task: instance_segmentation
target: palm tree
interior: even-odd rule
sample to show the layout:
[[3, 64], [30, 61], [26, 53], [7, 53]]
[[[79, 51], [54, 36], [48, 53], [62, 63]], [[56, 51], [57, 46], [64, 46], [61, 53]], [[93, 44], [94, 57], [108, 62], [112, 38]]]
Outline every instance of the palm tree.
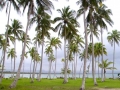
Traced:
[[54, 37], [52, 38], [50, 38], [50, 40], [46, 42], [48, 46], [49, 44], [50, 47], [54, 47], [56, 52], [55, 55], [56, 56], [55, 59], [55, 67], [54, 76], [57, 76], [55, 75], [56, 73], [56, 69], [57, 57], [57, 49], [60, 48], [61, 48], [61, 42], [59, 38], [57, 37], [58, 38]]
[[91, 6], [96, 8], [97, 6], [98, 8], [98, 2], [103, 1], [101, 0], [96, 0], [98, 1], [94, 0], [81, 0], [77, 1], [78, 6], [80, 3], [80, 9], [77, 11], [79, 12], [77, 16], [79, 17], [82, 13], [83, 14], [84, 24], [85, 40], [85, 55], [84, 64], [83, 73], [82, 84], [80, 88], [80, 90], [84, 90], [85, 88], [85, 75], [86, 67], [87, 53], [88, 49], [87, 51], [88, 47], [87, 36], [87, 26], [86, 15], [86, 11], [89, 10], [87, 9], [91, 7]]
[[[19, 23], [19, 20], [14, 19], [10, 27], [10, 25], [6, 26], [8, 27], [8, 31], [11, 31], [11, 34], [15, 35], [14, 36], [14, 40], [15, 38], [14, 43], [14, 47], [16, 53], [16, 39], [19, 40], [20, 40], [21, 35], [20, 37], [20, 35], [24, 32], [21, 30], [23, 27], [21, 23], [20, 21]], [[14, 77], [15, 65], [16, 57], [14, 57], [14, 66], [13, 75]]]
[[[98, 65], [100, 66], [98, 67], [103, 68], [104, 71], [104, 82], [105, 80], [106, 76], [105, 78], [106, 70], [107, 69], [111, 69], [112, 70], [117, 68], [113, 67], [110, 67], [111, 64], [113, 64], [113, 62], [108, 62], [107, 58], [106, 60], [102, 60], [104, 61]], [[103, 64], [103, 65], [102, 66], [102, 64]], [[103, 66], [104, 66], [105, 67], [103, 67]]]
[[[14, 48], [9, 49], [9, 51], [7, 52], [9, 54], [7, 55], [8, 58], [11, 58], [11, 77], [14, 77], [14, 69], [12, 70], [12, 60], [14, 57], [16, 57], [16, 52]], [[12, 75], [12, 72], [13, 72], [13, 75]], [[15, 64], [14, 65], [15, 65]], [[14, 66], [15, 67], [15, 66]]]
[[[101, 42], [103, 45], [103, 29], [107, 29], [107, 25], [108, 23], [111, 27], [113, 23], [113, 22], [110, 16], [111, 14], [112, 16], [112, 11], [111, 10], [106, 7], [108, 6], [106, 6], [102, 3], [100, 3], [99, 8], [98, 6], [96, 17], [97, 23], [96, 23], [99, 27], [100, 25], [101, 37]], [[101, 60], [103, 63], [103, 47], [102, 50]], [[103, 80], [103, 68], [102, 71], [101, 76], [102, 82]]]
[[[115, 44], [118, 44], [119, 46], [120, 36], [120, 31], [114, 30], [111, 31], [113, 32], [108, 32], [108, 36], [107, 37], [108, 41], [111, 45], [112, 46], [114, 47], [113, 52], [113, 66], [114, 68], [115, 60]], [[114, 78], [114, 70], [113, 68], [112, 72], [113, 80]]]
[[48, 56], [49, 63], [50, 61], [49, 70], [49, 77], [51, 80], [51, 72], [52, 62], [56, 61], [55, 60], [55, 58], [53, 54], [54, 53], [50, 53], [49, 58]]
[[60, 14], [62, 16], [54, 18], [54, 22], [57, 23], [55, 22], [59, 22], [55, 28], [55, 32], [56, 31], [60, 30], [59, 31], [58, 33], [60, 33], [58, 34], [62, 36], [63, 35], [62, 32], [64, 32], [64, 54], [65, 62], [65, 66], [64, 70], [65, 68], [64, 79], [63, 83], [67, 83], [68, 82], [67, 75], [67, 62], [68, 62], [66, 58], [67, 58], [66, 55], [66, 35], [67, 35], [66, 31], [66, 27], [68, 27], [72, 29], [70, 30], [74, 33], [73, 34], [77, 32], [75, 32], [76, 30], [73, 24], [72, 23], [72, 22], [76, 22], [77, 23], [76, 19], [75, 18], [75, 11], [74, 10], [70, 10], [70, 9], [69, 5], [68, 7], [65, 7], [60, 10], [60, 9], [57, 10]]
[[[9, 25], [10, 14], [11, 10], [11, 6], [12, 4], [14, 8], [19, 14], [20, 10], [17, 4], [17, 1], [13, 0], [3, 0], [1, 1], [0, 2], [0, 9], [2, 9], [6, 6], [7, 6], [6, 9], [6, 13], [8, 13], [8, 16], [7, 25]], [[5, 47], [3, 57], [3, 67], [4, 67], [5, 60], [6, 54], [7, 41], [8, 35], [8, 27], [6, 30], [5, 39], [6, 37], [5, 42]], [[0, 83], [2, 80], [2, 78], [0, 78]], [[3, 68], [2, 70], [3, 73]], [[2, 72], [1, 75], [3, 74]]]
[[[19, 78], [20, 72], [24, 58], [25, 51], [26, 45], [26, 43], [28, 32], [30, 21], [30, 16], [34, 14], [34, 11], [36, 7], [34, 6], [36, 6], [34, 2], [34, 0], [19, 0], [19, 3], [22, 7], [23, 5], [23, 13], [27, 7], [28, 5], [27, 18], [27, 23], [26, 30], [25, 34], [26, 32], [24, 45], [22, 51], [22, 55], [21, 60], [19, 65], [17, 74], [15, 79], [11, 85], [10, 84], [10, 88], [12, 88], [16, 86], [18, 78]], [[52, 6], [53, 8], [52, 2], [48, 0], [40, 1], [42, 0], [36, 0], [36, 3], [39, 8], [39, 6], [44, 7], [45, 6], [49, 11]]]
[[[95, 43], [94, 45], [94, 49], [95, 53], [94, 51], [95, 58], [98, 57], [98, 66], [100, 62], [99, 59], [102, 54], [102, 47], [103, 49], [103, 54], [106, 55], [107, 55], [107, 52], [104, 44], [103, 46], [101, 42], [97, 42], [99, 43]], [[100, 78], [99, 73], [99, 65], [98, 68], [98, 78]]]

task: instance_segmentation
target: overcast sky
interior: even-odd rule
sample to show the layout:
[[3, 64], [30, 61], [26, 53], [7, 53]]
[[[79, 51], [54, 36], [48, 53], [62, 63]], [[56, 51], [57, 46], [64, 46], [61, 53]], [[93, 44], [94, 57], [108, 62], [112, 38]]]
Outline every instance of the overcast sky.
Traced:
[[[115, 29], [119, 30], [120, 32], [119, 26], [120, 28], [120, 7], [119, 3], [120, 5], [120, 0], [106, 0], [105, 3], [108, 7], [108, 8], [112, 10], [113, 14], [113, 16], [111, 16], [111, 17], [114, 22], [114, 23], [113, 27], [109, 27], [108, 25], [108, 31], [110, 32]], [[69, 5], [71, 9], [76, 10], [80, 7], [76, 5], [76, 1], [78, 0], [69, 0], [69, 2], [66, 1], [68, 0], [58, 0], [58, 2], [53, 1], [55, 9], [55, 10], [53, 10], [52, 14], [52, 18], [57, 17], [55, 16], [59, 16], [59, 14], [56, 10], [59, 9], [64, 8], [62, 7], [67, 6]], [[113, 59], [113, 47], [111, 47], [111, 46], [108, 42], [106, 38], [107, 38], [107, 33], [108, 32], [104, 31], [104, 42], [105, 46], [107, 49], [107, 51], [108, 55], [103, 58], [105, 59], [109, 59], [107, 60], [112, 61]], [[22, 22], [23, 27], [24, 25], [24, 29], [25, 31], [26, 24], [27, 20], [26, 22], [27, 17], [26, 19], [26, 13], [23, 15], [19, 15], [14, 11], [13, 7], [12, 7], [10, 19], [17, 19]], [[5, 26], [7, 23], [7, 16], [5, 12], [5, 9], [0, 12], [0, 33], [4, 33], [5, 31]], [[57, 71], [61, 71], [61, 69], [63, 66], [63, 62], [61, 62], [61, 60], [64, 56], [63, 53], [64, 49], [63, 48], [58, 50], [57, 67]], [[116, 44], [115, 64], [115, 68], [116, 67], [118, 72], [120, 72], [120, 66], [119, 68], [120, 60], [120, 46], [119, 48]], [[19, 42], [17, 42], [17, 53], [16, 68], [18, 67], [20, 59], [21, 52], [22, 48], [21, 49], [22, 44]], [[43, 69], [44, 71], [48, 71], [48, 63], [47, 58], [44, 54], [43, 63]], [[25, 70], [29, 70], [30, 66], [30, 62], [31, 58], [29, 56], [26, 60], [25, 58]], [[83, 29], [84, 31], [83, 24], [83, 18], [81, 17], [78, 21], [80, 22], [80, 26], [79, 30], [81, 33], [82, 36], [83, 34]], [[10, 70], [10, 59], [8, 59], [6, 58], [5, 64], [5, 68], [6, 70]], [[29, 34], [31, 38], [31, 39], [35, 36], [34, 25], [29, 32]], [[52, 32], [51, 36], [53, 37], [58, 35], [56, 35], [56, 34]], [[78, 61], [78, 65], [82, 65], [80, 64], [82, 63], [79, 59]], [[79, 72], [80, 66], [78, 66], [77, 72], [78, 70]], [[93, 39], [97, 42], [100, 42], [96, 39]], [[39, 48], [39, 53], [41, 53], [41, 51]], [[39, 66], [38, 69], [39, 71]], [[0, 52], [1, 54], [1, 50]]]

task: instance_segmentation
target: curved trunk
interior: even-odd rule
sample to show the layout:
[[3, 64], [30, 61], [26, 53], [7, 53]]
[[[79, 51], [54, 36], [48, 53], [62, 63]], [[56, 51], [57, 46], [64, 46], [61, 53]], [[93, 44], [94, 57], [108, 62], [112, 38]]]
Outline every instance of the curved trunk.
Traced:
[[84, 62], [83, 71], [82, 84], [80, 88], [80, 90], [85, 90], [85, 79], [86, 75], [85, 77], [86, 73], [85, 75], [86, 68], [87, 58], [88, 46], [87, 35], [87, 31], [86, 18], [85, 20], [86, 13], [85, 15], [86, 10], [84, 8], [83, 20], [84, 18], [84, 27], [85, 31], [84, 29], [85, 33], [85, 55]]
[[[8, 33], [8, 28], [7, 26], [6, 32], [5, 39], [6, 37], [5, 41], [5, 45], [4, 48], [5, 46], [3, 57], [3, 62], [2, 67], [1, 74], [0, 77], [1, 75], [0, 80], [0, 84], [2, 81], [2, 79], [4, 67], [6, 54], [7, 43]], [[9, 13], [8, 14], [8, 18], [7, 25], [9, 25], [10, 14], [11, 8], [11, 3], [10, 1]]]
[[17, 82], [20, 76], [20, 73], [24, 59], [25, 51], [26, 47], [26, 43], [28, 31], [29, 24], [30, 18], [30, 13], [29, 15], [30, 11], [28, 14], [27, 24], [26, 29], [25, 39], [24, 44], [22, 51], [22, 55], [19, 66], [17, 72], [16, 76], [14, 80], [10, 86], [10, 88], [12, 88], [16, 87]]
[[[102, 64], [103, 60], [103, 35], [102, 37], [103, 33], [102, 28], [101, 29], [101, 37], [102, 49], [101, 62]], [[103, 82], [104, 81], [103, 74], [103, 68], [101, 68], [101, 81]], [[103, 64], [102, 67], [104, 67]]]

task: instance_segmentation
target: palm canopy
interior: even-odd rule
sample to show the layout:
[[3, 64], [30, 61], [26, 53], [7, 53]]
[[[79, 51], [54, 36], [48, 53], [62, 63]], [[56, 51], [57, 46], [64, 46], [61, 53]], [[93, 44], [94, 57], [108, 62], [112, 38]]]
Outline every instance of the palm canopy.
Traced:
[[78, 27], [79, 25], [76, 19], [75, 20], [76, 12], [74, 10], [70, 10], [70, 9], [69, 5], [68, 7], [65, 7], [61, 9], [57, 9], [57, 10], [60, 14], [60, 17], [58, 17], [54, 18], [54, 22], [57, 23], [55, 22], [59, 22], [55, 28], [55, 31], [58, 31], [59, 29], [59, 36], [61, 34], [62, 36], [62, 33], [66, 27], [69, 27], [71, 30], [73, 34], [77, 32], [76, 31], [75, 27]]
[[12, 49], [9, 49], [7, 53], [8, 53], [8, 56], [6, 57], [13, 59], [15, 56], [16, 58], [16, 53], [14, 48], [10, 48]]
[[111, 27], [113, 24], [113, 22], [110, 16], [111, 14], [112, 16], [112, 12], [110, 8], [109, 10], [108, 7], [106, 5], [103, 4], [99, 5], [99, 6], [97, 10], [97, 14], [95, 14], [96, 21], [97, 19], [96, 25], [101, 26], [99, 27], [103, 28], [107, 30], [107, 25], [108, 23]]
[[21, 30], [23, 27], [21, 23], [20, 21], [19, 23], [19, 20], [14, 19], [11, 25], [7, 25], [9, 33], [7, 34], [11, 34], [15, 35], [13, 36], [17, 38], [14, 38], [19, 40], [21, 36], [20, 36], [22, 32], [23, 34], [23, 31]]
[[106, 55], [107, 55], [107, 51], [105, 47], [105, 45], [104, 45], [100, 42], [96, 43], [94, 45], [94, 53], [95, 57], [102, 55], [102, 46], [103, 48], [103, 54]]
[[112, 32], [108, 32], [108, 34], [107, 38], [109, 43], [113, 46], [114, 42], [115, 43], [119, 45], [120, 37], [120, 31], [116, 30], [112, 30]]
[[35, 2], [38, 7], [40, 6], [41, 8], [44, 7], [48, 10], [51, 10], [49, 9], [54, 8], [52, 2], [49, 0], [17, 0], [19, 1], [19, 5], [22, 6], [23, 6], [23, 13], [28, 5], [28, 11], [26, 12], [30, 15], [33, 15], [34, 13], [34, 11], [36, 7], [35, 6]]
[[39, 8], [35, 9], [34, 15], [31, 19], [30, 23], [30, 27], [33, 23], [36, 23], [38, 28], [40, 28], [40, 24], [42, 19], [46, 16], [50, 16], [49, 15], [47, 12], [47, 10], [45, 10], [45, 7], [41, 8], [42, 7], [37, 7]]
[[57, 37], [53, 37], [51, 38], [46, 42], [47, 44], [47, 46], [58, 48], [58, 47], [61, 48], [61, 42], [59, 38], [58, 37], [56, 38]]
[[[110, 67], [111, 64], [113, 64], [113, 62], [108, 62], [108, 59], [104, 60], [103, 61], [103, 62], [99, 64], [100, 69], [101, 68], [108, 69], [117, 69], [114, 67]], [[102, 66], [102, 64], [103, 64], [103, 65]]]
[[10, 8], [12, 3], [12, 5], [17, 12], [20, 13], [20, 9], [18, 5], [18, 0], [1, 0], [0, 3], [0, 10], [4, 8], [6, 5], [6, 14], [8, 12], [9, 8], [9, 6]]

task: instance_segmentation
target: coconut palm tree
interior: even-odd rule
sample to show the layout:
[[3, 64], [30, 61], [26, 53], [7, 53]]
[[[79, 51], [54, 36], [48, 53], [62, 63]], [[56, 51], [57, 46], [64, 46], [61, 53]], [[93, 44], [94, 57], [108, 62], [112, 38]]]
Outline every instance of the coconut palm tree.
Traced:
[[[108, 39], [108, 41], [111, 45], [112, 46], [114, 47], [113, 52], [113, 66], [114, 68], [115, 61], [115, 44], [118, 44], [119, 46], [120, 36], [120, 31], [116, 30], [112, 30], [112, 32], [108, 32], [107, 41]], [[114, 80], [114, 69], [112, 71], [112, 76]]]
[[61, 9], [56, 10], [60, 13], [60, 17], [58, 17], [54, 18], [54, 22], [57, 23], [55, 22], [59, 22], [55, 28], [56, 33], [59, 29], [59, 33], [58, 31], [59, 35], [63, 36], [62, 35], [63, 30], [64, 32], [64, 51], [65, 65], [63, 66], [65, 66], [64, 70], [65, 68], [64, 79], [63, 83], [67, 83], [68, 82], [67, 75], [67, 62], [68, 62], [66, 58], [67, 58], [66, 55], [66, 35], [67, 35], [66, 31], [66, 27], [67, 27], [71, 28], [71, 32], [73, 32], [73, 34], [77, 32], [75, 32], [76, 30], [73, 24], [72, 23], [72, 22], [76, 22], [77, 23], [76, 19], [75, 18], [75, 11], [74, 10], [70, 10], [70, 9], [69, 5], [68, 7], [65, 7]]
[[[25, 34], [26, 32], [24, 45], [22, 51], [22, 55], [20, 63], [18, 69], [18, 73], [17, 71], [16, 77], [12, 84], [11, 83], [10, 88], [12, 88], [16, 86], [18, 78], [19, 78], [20, 72], [24, 58], [25, 51], [26, 45], [26, 43], [28, 32], [29, 27], [30, 23], [30, 16], [34, 14], [34, 11], [36, 7], [34, 6], [36, 6], [34, 0], [19, 0], [19, 3], [22, 7], [23, 5], [23, 13], [27, 7], [28, 11], [27, 9], [27, 23], [26, 30]], [[52, 6], [53, 8], [53, 5], [51, 1], [47, 0], [42, 1], [38, 0], [36, 0], [36, 3], [38, 7], [41, 6], [41, 8], [44, 7], [46, 7], [49, 11]]]
[[[108, 7], [102, 3], [100, 3], [99, 7], [98, 7], [96, 16], [95, 16], [97, 21], [96, 24], [97, 25], [100, 27], [101, 35], [101, 42], [103, 45], [103, 29], [106, 30], [107, 30], [107, 25], [108, 23], [111, 27], [113, 24], [113, 22], [110, 16], [111, 14], [112, 16], [112, 12], [110, 8], [109, 10]], [[103, 47], [102, 50], [101, 60], [103, 63]], [[103, 78], [103, 70], [102, 68], [101, 79], [103, 81], [104, 81]]]
[[[11, 6], [13, 6], [16, 11], [19, 12], [20, 12], [20, 8], [18, 7], [17, 2], [16, 0], [3, 0], [1, 1], [0, 2], [0, 9], [3, 9], [6, 5], [6, 13], [8, 13], [8, 16], [7, 25], [9, 25], [10, 14], [11, 10]], [[5, 42], [5, 47], [3, 57], [3, 66], [4, 66], [6, 54], [7, 41], [8, 35], [8, 27], [6, 30], [5, 39], [6, 37]], [[2, 77], [1, 79], [0, 77], [0, 83], [1, 81]], [[3, 68], [2, 71], [3, 73]], [[2, 74], [2, 73], [1, 72], [1, 74]]]
[[50, 53], [49, 58], [48, 56], [49, 63], [50, 61], [49, 71], [49, 75], [48, 75], [51, 80], [51, 72], [52, 62], [56, 61], [55, 60], [55, 58], [53, 54], [54, 53]]
[[[8, 31], [11, 31], [11, 34], [13, 34], [15, 40], [14, 41], [14, 47], [16, 53], [16, 40], [20, 40], [21, 35], [20, 37], [20, 35], [24, 32], [21, 30], [23, 27], [20, 21], [15, 19], [12, 21], [12, 24], [7, 26], [8, 27]], [[16, 57], [14, 57], [14, 66], [13, 75], [14, 77], [15, 65]]]
[[[8, 53], [8, 55], [7, 56], [8, 58], [11, 58], [11, 78], [14, 77], [14, 69], [12, 69], [13, 66], [12, 66], [12, 61], [14, 57], [16, 57], [16, 52], [14, 48], [12, 48], [8, 50], [7, 54]], [[13, 75], [12, 75], [12, 72], [13, 72]], [[14, 64], [15, 65], [15, 64]], [[15, 67], [15, 66], [14, 67]]]
[[84, 90], [85, 88], [85, 75], [86, 67], [87, 53], [88, 46], [87, 39], [87, 35], [88, 37], [87, 32], [87, 25], [86, 14], [86, 10], [87, 12], [88, 8], [93, 7], [95, 8], [98, 7], [98, 2], [104, 1], [102, 0], [96, 0], [98, 1], [94, 0], [80, 0], [78, 1], [77, 2], [78, 6], [80, 3], [80, 9], [77, 11], [79, 12], [77, 16], [79, 17], [82, 13], [83, 14], [84, 24], [85, 40], [85, 58], [84, 62], [83, 75], [82, 84], [80, 88], [80, 90]]
[[[103, 46], [102, 43], [100, 42], [96, 43], [94, 45], [94, 53], [95, 57], [98, 57], [98, 66], [100, 62], [99, 59], [102, 54], [102, 47], [103, 47], [103, 51], [104, 55], [107, 55], [107, 52], [104, 44]], [[98, 78], [100, 78], [99, 71], [99, 66], [98, 69]]]
[[57, 49], [60, 48], [61, 48], [61, 42], [59, 38], [57, 37], [58, 38], [54, 37], [53, 38], [49, 38], [51, 39], [46, 42], [48, 46], [49, 44], [50, 47], [54, 47], [56, 52], [55, 55], [56, 56], [55, 59], [55, 67], [54, 76], [57, 76], [55, 75], [56, 73], [56, 69], [57, 57]]
[[[98, 65], [100, 66], [98, 67], [103, 68], [104, 71], [104, 82], [105, 80], [106, 76], [105, 78], [106, 70], [107, 69], [111, 69], [109, 70], [117, 69], [114, 67], [110, 67], [111, 64], [113, 64], [113, 62], [109, 62], [107, 58], [106, 60], [102, 60], [104, 61]], [[103, 65], [102, 66], [102, 64], [103, 64]], [[104, 66], [105, 67], [103, 67], [103, 66]]]

